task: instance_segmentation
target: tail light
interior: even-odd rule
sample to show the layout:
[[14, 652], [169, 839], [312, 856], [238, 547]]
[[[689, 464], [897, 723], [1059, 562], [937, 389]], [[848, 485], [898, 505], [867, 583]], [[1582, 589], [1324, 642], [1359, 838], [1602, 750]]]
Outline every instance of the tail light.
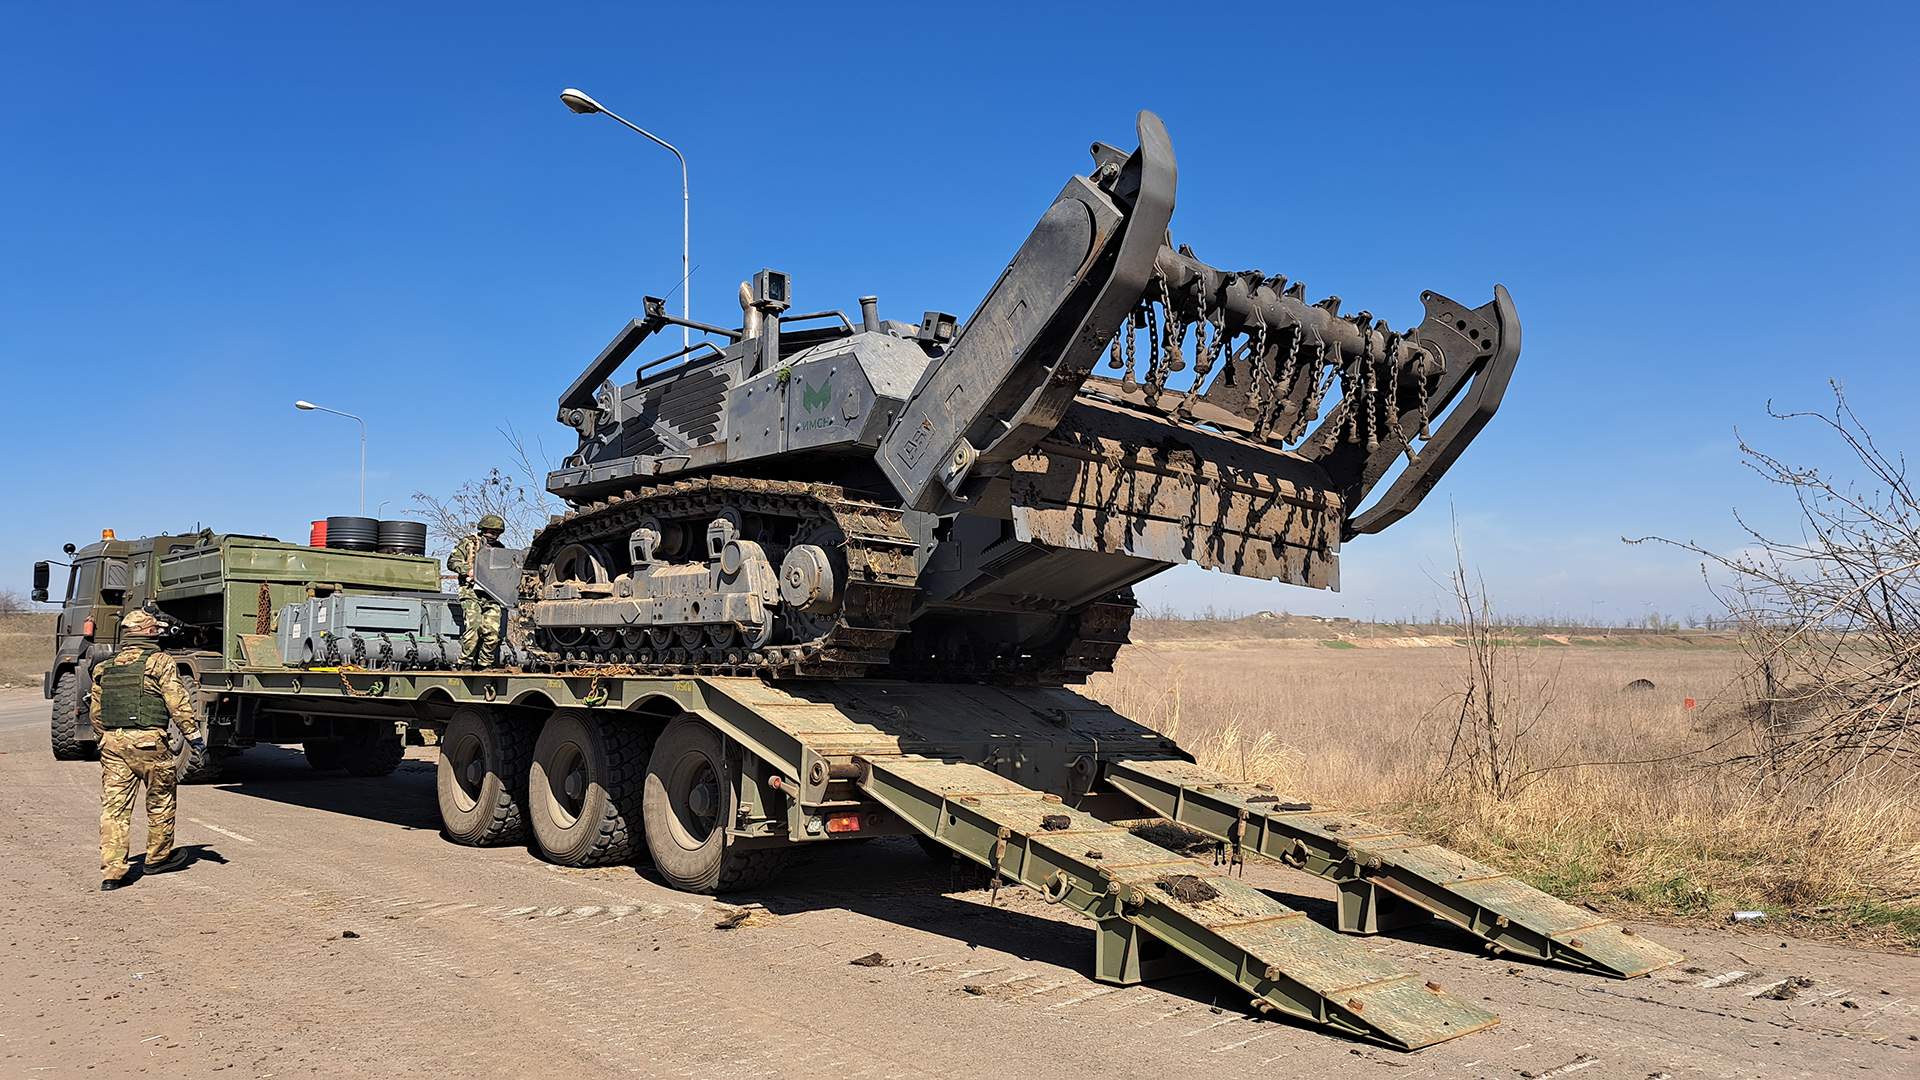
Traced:
[[862, 828], [861, 814], [855, 812], [834, 814], [828, 816], [826, 822], [826, 831], [830, 834], [856, 832]]
[[82, 628], [82, 636], [86, 638], [90, 639], [94, 636], [96, 628], [94, 619], [90, 617], [83, 621]]

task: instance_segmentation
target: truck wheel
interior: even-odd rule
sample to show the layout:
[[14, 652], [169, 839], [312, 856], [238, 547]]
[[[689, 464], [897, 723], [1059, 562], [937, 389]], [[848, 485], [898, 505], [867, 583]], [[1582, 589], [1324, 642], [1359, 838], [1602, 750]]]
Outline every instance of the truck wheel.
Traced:
[[632, 716], [562, 709], [548, 718], [533, 749], [526, 809], [535, 841], [543, 856], [564, 866], [592, 866], [631, 862], [637, 854], [636, 838], [641, 826], [640, 798], [641, 778], [648, 756], [648, 738], [640, 722]]
[[97, 755], [97, 744], [90, 744], [79, 737], [83, 702], [78, 671], [68, 670], [59, 675], [55, 683], [50, 725], [52, 754], [55, 759], [64, 761], [85, 760]]
[[302, 742], [303, 750], [310, 766], [318, 771], [332, 771], [344, 768], [344, 745], [341, 739], [315, 739]]
[[739, 849], [726, 830], [737, 803], [737, 781], [718, 732], [697, 717], [683, 716], [668, 724], [655, 744], [647, 769], [644, 796], [645, 838], [656, 869], [673, 887], [694, 892], [725, 892], [757, 886], [771, 879], [785, 865], [789, 852], [784, 849]]
[[403, 757], [405, 748], [402, 736], [396, 733], [387, 725], [377, 724], [370, 729], [357, 733], [341, 741], [342, 755], [341, 763], [352, 777], [385, 777], [395, 771]]
[[526, 727], [491, 709], [465, 705], [454, 712], [439, 743], [440, 755], [437, 770], [437, 798], [443, 829], [450, 840], [473, 847], [509, 843], [523, 837], [532, 739]]

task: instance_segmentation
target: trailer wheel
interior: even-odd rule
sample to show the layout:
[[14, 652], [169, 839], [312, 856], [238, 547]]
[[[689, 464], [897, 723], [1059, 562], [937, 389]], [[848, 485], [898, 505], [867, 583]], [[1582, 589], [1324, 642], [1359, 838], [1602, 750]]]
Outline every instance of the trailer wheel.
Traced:
[[64, 761], [85, 760], [94, 755], [89, 753], [89, 745], [79, 738], [83, 701], [78, 672], [71, 669], [60, 674], [56, 680], [52, 707], [50, 729], [52, 754], [55, 759]]
[[550, 860], [569, 867], [630, 863], [637, 855], [636, 835], [641, 827], [640, 799], [642, 774], [648, 755], [648, 740], [641, 722], [630, 715], [561, 709], [545, 722], [532, 754], [526, 810], [537, 847]]
[[440, 755], [437, 770], [437, 798], [443, 828], [449, 839], [472, 847], [514, 842], [523, 836], [532, 738], [526, 728], [497, 711], [476, 706], [464, 706], [454, 712], [439, 743]]
[[726, 830], [737, 802], [738, 781], [717, 731], [696, 717], [683, 716], [669, 723], [655, 744], [647, 769], [644, 800], [646, 842], [656, 868], [673, 887], [694, 892], [725, 892], [758, 886], [773, 878], [786, 863], [789, 852], [784, 849], [739, 849]]
[[343, 769], [345, 765], [345, 752], [343, 740], [330, 738], [307, 740], [302, 743], [303, 750], [310, 766], [315, 770], [328, 771]]
[[341, 741], [341, 763], [352, 777], [382, 777], [394, 772], [403, 758], [405, 749], [403, 737], [384, 724], [376, 724]]

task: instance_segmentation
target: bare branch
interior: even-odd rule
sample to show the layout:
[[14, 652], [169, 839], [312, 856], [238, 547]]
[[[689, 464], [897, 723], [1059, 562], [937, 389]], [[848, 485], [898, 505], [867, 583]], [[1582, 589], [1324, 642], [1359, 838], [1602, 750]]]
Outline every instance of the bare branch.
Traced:
[[1750, 544], [1734, 554], [1714, 552], [1694, 543], [1647, 537], [1703, 557], [1703, 571], [1717, 567], [1727, 581], [1709, 585], [1742, 630], [1753, 749], [1731, 759], [1755, 766], [1772, 785], [1806, 782], [1818, 788], [1844, 783], [1866, 770], [1912, 767], [1920, 756], [1920, 509], [1902, 455], [1884, 451], [1852, 408], [1841, 386], [1834, 382], [1831, 413], [1767, 410], [1777, 421], [1818, 423], [1846, 450], [1858, 479], [1784, 461], [1740, 439], [1742, 462], [1757, 475], [1791, 493], [1801, 536], [1783, 537], [1756, 528], [1735, 514]]

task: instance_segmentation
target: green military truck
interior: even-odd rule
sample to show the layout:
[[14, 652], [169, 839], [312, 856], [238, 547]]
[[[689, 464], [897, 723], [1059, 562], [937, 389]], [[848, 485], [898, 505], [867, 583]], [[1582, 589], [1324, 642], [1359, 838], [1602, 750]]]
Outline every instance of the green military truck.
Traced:
[[[302, 744], [315, 767], [366, 776], [391, 773], [403, 753], [403, 735], [413, 717], [357, 703], [301, 702], [297, 709], [277, 701], [210, 690], [205, 675], [231, 667], [282, 663], [273, 639], [282, 610], [318, 598], [341, 596], [405, 597], [445, 606], [437, 561], [426, 557], [297, 545], [262, 536], [205, 532], [121, 540], [107, 530], [99, 541], [80, 549], [68, 544], [67, 584], [56, 624], [52, 661], [43, 679], [43, 693], [51, 702], [50, 741], [56, 759], [75, 760], [97, 757], [97, 744], [86, 715], [91, 666], [119, 649], [122, 615], [144, 607], [166, 618], [173, 630], [162, 643], [194, 690], [207, 738], [207, 755], [188, 763], [187, 778], [202, 781], [216, 777], [221, 761], [259, 742]], [[53, 562], [34, 564], [34, 599], [51, 599]]]

